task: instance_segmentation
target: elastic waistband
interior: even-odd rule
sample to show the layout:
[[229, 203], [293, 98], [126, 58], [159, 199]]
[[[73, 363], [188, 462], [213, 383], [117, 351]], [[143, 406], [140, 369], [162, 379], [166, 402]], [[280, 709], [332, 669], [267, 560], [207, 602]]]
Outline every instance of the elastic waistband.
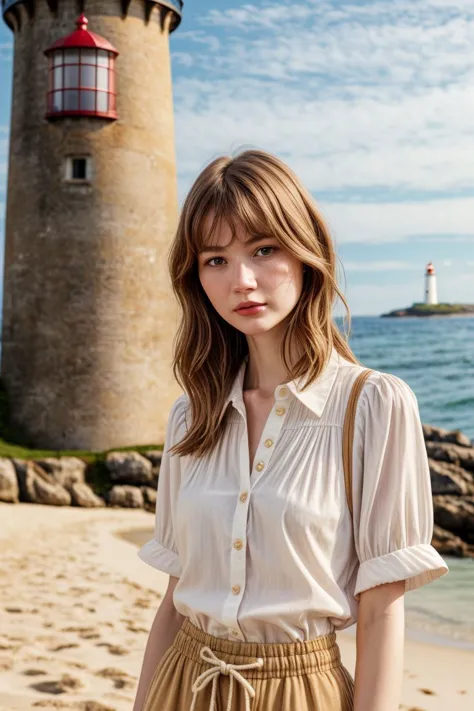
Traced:
[[309, 640], [286, 643], [260, 643], [244, 642], [216, 637], [201, 630], [192, 623], [189, 618], [185, 619], [175, 638], [174, 645], [182, 654], [196, 662], [203, 664], [199, 653], [203, 646], [208, 646], [223, 662], [233, 664], [245, 664], [258, 658], [262, 658], [264, 663], [262, 668], [249, 669], [245, 673], [245, 677], [251, 679], [259, 679], [301, 675], [319, 671], [325, 671], [342, 665], [340, 650], [337, 644], [335, 632]]

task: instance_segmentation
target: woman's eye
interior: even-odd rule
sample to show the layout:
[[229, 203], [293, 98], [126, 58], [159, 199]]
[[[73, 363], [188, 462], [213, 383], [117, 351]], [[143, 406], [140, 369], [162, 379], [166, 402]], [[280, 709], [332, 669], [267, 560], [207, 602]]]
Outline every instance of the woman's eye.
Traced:
[[219, 264], [215, 265], [210, 263], [212, 262], [217, 259], [217, 260], [222, 259], [224, 259], [221, 257], [215, 257], [210, 259], [205, 263], [211, 266], [220, 266]]
[[[218, 262], [225, 259], [222, 257], [212, 257], [204, 263], [212, 267], [217, 267], [222, 265], [222, 262]], [[266, 257], [269, 256], [279, 248], [272, 246], [263, 246], [256, 251], [256, 255], [263, 250], [270, 250], [270, 254], [266, 253], [260, 256]], [[216, 262], [217, 259], [217, 264]]]
[[[258, 249], [257, 252], [259, 252], [262, 250], [269, 250], [274, 251], [278, 248], [270, 246], [265, 246]], [[267, 254], [266, 254], [262, 256], [271, 256]]]

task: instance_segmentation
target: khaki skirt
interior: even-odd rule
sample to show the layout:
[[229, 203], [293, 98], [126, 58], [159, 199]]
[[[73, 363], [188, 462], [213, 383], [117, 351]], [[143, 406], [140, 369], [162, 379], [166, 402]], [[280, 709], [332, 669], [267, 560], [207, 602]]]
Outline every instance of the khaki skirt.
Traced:
[[256, 643], [228, 640], [205, 633], [193, 625], [186, 617], [173, 642], [159, 662], [149, 687], [142, 711], [353, 711], [354, 679], [343, 665], [334, 633], [303, 642], [285, 643]]

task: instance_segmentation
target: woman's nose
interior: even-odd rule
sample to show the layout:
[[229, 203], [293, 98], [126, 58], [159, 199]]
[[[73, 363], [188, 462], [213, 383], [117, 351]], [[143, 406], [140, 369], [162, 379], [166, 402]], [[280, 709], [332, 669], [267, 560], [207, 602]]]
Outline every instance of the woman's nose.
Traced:
[[243, 287], [254, 286], [256, 283], [256, 279], [254, 271], [251, 266], [243, 262], [236, 264], [233, 274], [234, 283], [238, 287]]

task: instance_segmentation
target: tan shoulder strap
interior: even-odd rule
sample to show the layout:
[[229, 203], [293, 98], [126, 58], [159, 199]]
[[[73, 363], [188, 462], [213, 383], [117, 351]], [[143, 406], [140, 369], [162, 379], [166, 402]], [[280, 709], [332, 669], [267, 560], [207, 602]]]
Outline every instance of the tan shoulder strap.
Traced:
[[343, 430], [343, 463], [347, 503], [352, 516], [353, 513], [352, 492], [352, 456], [356, 409], [359, 396], [363, 386], [368, 377], [373, 370], [371, 369], [365, 369], [357, 377], [353, 383], [349, 397], [345, 415]]

